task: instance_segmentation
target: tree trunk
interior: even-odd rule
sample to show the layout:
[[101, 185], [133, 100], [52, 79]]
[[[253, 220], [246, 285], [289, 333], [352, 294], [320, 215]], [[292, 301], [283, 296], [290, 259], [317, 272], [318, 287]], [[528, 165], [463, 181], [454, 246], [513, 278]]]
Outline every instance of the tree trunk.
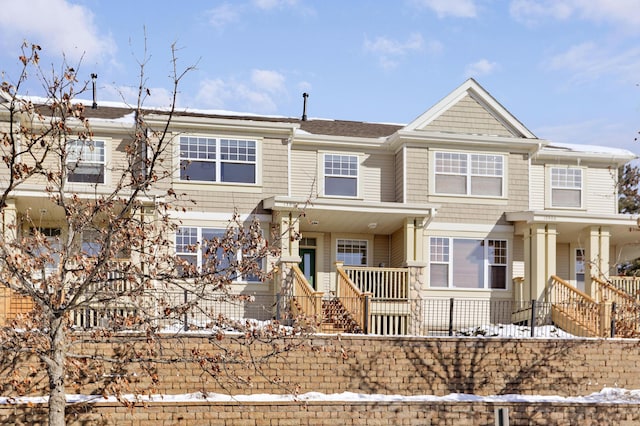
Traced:
[[49, 426], [65, 426], [65, 416], [66, 400], [64, 376], [65, 366], [65, 352], [66, 334], [63, 323], [63, 317], [55, 317], [51, 322], [51, 328], [49, 332], [51, 347], [49, 354], [50, 359], [47, 365], [47, 370], [49, 381], [49, 395], [48, 412]]

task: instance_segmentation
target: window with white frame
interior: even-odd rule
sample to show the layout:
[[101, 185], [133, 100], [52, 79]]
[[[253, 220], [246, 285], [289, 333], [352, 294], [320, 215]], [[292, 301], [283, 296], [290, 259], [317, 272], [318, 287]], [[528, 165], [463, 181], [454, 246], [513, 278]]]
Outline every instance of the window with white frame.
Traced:
[[366, 266], [368, 263], [367, 253], [368, 245], [368, 240], [341, 239], [337, 239], [337, 245], [336, 260], [344, 262], [344, 265], [355, 266]]
[[335, 196], [356, 197], [358, 194], [358, 156], [354, 155], [324, 154], [324, 195]]
[[436, 194], [475, 196], [488, 196], [503, 197], [504, 165], [504, 159], [503, 155], [488, 154], [445, 152], [435, 152], [435, 190]]
[[105, 155], [105, 142], [93, 140], [74, 140], [67, 143], [67, 159], [66, 163], [67, 169], [67, 178], [68, 182], [101, 184], [105, 183], [105, 170], [106, 166]]
[[582, 205], [582, 192], [583, 188], [582, 169], [578, 168], [554, 167], [551, 170], [551, 207], [558, 207], [580, 208]]
[[255, 184], [257, 172], [257, 142], [253, 140], [203, 137], [194, 136], [180, 136], [180, 180], [189, 181], [244, 183]]
[[507, 279], [507, 241], [492, 239], [483, 240], [441, 237], [430, 237], [430, 287], [480, 289], [506, 289]]
[[179, 227], [176, 233], [176, 242], [175, 247], [176, 255], [202, 272], [210, 272], [222, 275], [228, 274], [232, 282], [233, 281], [260, 282], [260, 277], [254, 274], [247, 274], [243, 276], [235, 270], [242, 261], [256, 260], [260, 269], [264, 268], [264, 259], [251, 259], [252, 254], [246, 253], [241, 250], [234, 251], [220, 246], [215, 243], [229, 236], [225, 229], [215, 228], [185, 227]]

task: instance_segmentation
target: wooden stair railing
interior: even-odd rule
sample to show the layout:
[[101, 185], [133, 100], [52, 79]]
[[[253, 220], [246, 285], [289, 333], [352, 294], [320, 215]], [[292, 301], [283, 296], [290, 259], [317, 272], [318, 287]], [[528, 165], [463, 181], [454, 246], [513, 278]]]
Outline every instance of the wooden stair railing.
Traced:
[[371, 294], [360, 291], [357, 287], [351, 280], [343, 268], [341, 263], [336, 264], [337, 272], [337, 288], [336, 295], [348, 313], [366, 335], [369, 331], [369, 318], [371, 299]]
[[615, 303], [615, 316], [614, 321], [616, 337], [638, 337], [640, 334], [640, 305], [637, 299], [633, 296], [617, 287], [604, 279], [593, 276], [592, 283], [595, 287], [599, 302]]
[[602, 305], [585, 293], [577, 289], [567, 282], [552, 274], [548, 289], [550, 293], [552, 305], [552, 320], [559, 327], [570, 333], [587, 337], [606, 337], [608, 328], [606, 313]]
[[323, 317], [322, 302], [323, 292], [314, 290], [309, 283], [304, 274], [297, 265], [292, 265], [293, 277], [293, 286], [292, 313], [301, 320], [312, 324], [307, 324], [316, 327], [321, 322]]

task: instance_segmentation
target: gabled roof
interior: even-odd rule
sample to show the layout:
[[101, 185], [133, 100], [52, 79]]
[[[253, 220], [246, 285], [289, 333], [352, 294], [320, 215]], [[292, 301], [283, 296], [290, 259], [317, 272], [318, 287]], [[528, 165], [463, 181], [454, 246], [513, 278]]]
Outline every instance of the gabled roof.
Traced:
[[[469, 133], [470, 126], [475, 129], [483, 126], [476, 126], [481, 123], [486, 127], [486, 134], [492, 136], [502, 136], [532, 139], [537, 137], [519, 121], [479, 84], [474, 79], [470, 78], [452, 92], [406, 126], [402, 131], [442, 131], [442, 125], [436, 125], [438, 120], [450, 115], [447, 119], [449, 130], [443, 131], [453, 133]], [[461, 111], [455, 111], [457, 107]], [[467, 104], [462, 106], [463, 101]]]

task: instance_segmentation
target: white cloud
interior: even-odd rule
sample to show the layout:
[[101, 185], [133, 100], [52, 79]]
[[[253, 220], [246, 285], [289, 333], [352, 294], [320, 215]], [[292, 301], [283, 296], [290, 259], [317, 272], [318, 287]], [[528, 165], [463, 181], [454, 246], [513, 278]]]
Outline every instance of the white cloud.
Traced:
[[467, 65], [465, 71], [465, 77], [475, 77], [482, 76], [490, 74], [500, 67], [496, 62], [492, 62], [486, 59], [482, 59]]
[[259, 70], [257, 69], [252, 71], [251, 76], [251, 80], [256, 88], [271, 93], [282, 93], [286, 91], [285, 84], [285, 77], [281, 74], [275, 71], [269, 70]]
[[218, 29], [222, 29], [228, 25], [239, 20], [240, 13], [241, 11], [239, 7], [228, 3], [224, 3], [224, 4], [209, 10], [205, 13], [209, 16], [209, 23], [214, 27]]
[[[418, 32], [410, 35], [406, 41], [402, 42], [385, 37], [378, 37], [374, 40], [365, 39], [364, 44], [364, 50], [377, 55], [380, 63], [383, 68], [388, 69], [394, 68], [398, 63], [397, 59], [411, 52], [420, 51], [425, 48], [425, 43], [423, 38]], [[428, 43], [427, 47], [432, 53], [436, 53], [442, 50], [442, 44], [436, 41], [432, 41]]]
[[627, 30], [640, 31], [640, 0], [514, 0], [510, 3], [510, 14], [517, 20], [529, 24], [543, 22], [548, 19], [564, 20], [574, 17], [589, 21], [609, 23]]
[[94, 14], [87, 8], [80, 5], [72, 4], [65, 0], [40, 0], [22, 1], [2, 0], [0, 4], [2, 11], [0, 15], [0, 45], [11, 50], [18, 48], [25, 38], [31, 43], [41, 44], [45, 54], [60, 55], [64, 54], [72, 63], [83, 58], [83, 62], [104, 62], [115, 54], [116, 50], [115, 42], [110, 35], [99, 33], [94, 20]]
[[625, 50], [613, 53], [610, 49], [590, 42], [573, 46], [566, 51], [552, 57], [545, 65], [550, 70], [564, 70], [573, 73], [573, 83], [582, 83], [594, 80], [608, 75], [613, 76], [623, 81], [636, 82], [640, 73], [640, 47]]
[[206, 79], [200, 82], [200, 86], [196, 98], [197, 107], [202, 108], [228, 109], [256, 113], [269, 114], [277, 112], [278, 108], [277, 100], [288, 97], [284, 76], [275, 70], [252, 70], [249, 81], [244, 82], [233, 79], [227, 80], [219, 79]]
[[440, 18], [444, 18], [448, 16], [463, 18], [473, 18], [477, 16], [477, 8], [474, 0], [413, 0], [412, 3], [419, 7], [431, 9]]
[[292, 6], [296, 6], [299, 2], [296, 0], [253, 0], [253, 4], [259, 8], [265, 10], [269, 10], [282, 7]]

